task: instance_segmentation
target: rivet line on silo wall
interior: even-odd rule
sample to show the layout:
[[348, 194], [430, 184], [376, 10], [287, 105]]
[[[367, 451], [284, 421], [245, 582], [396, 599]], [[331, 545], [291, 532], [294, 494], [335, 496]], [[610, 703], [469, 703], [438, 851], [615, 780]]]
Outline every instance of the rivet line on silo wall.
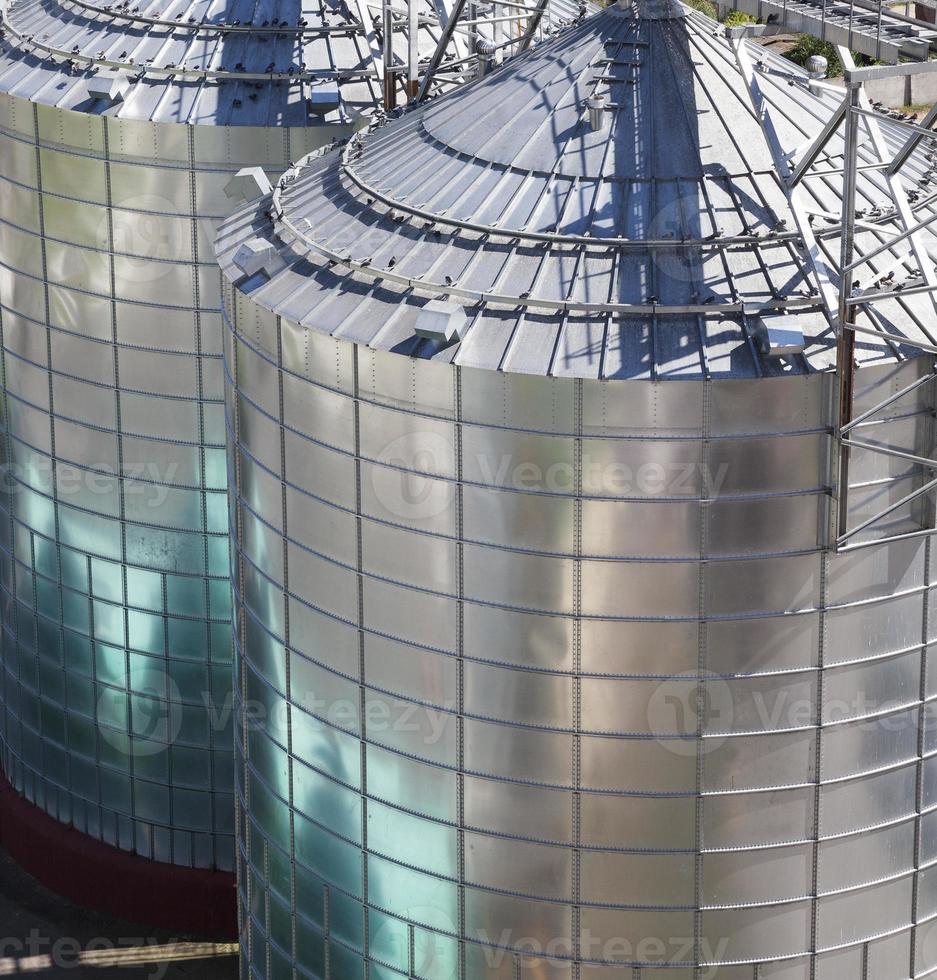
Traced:
[[[7, 369], [3, 310], [0, 304], [0, 413], [2, 411], [4, 464], [7, 468], [3, 485], [4, 492], [3, 501], [8, 510], [7, 515], [11, 552], [14, 530], [12, 503], [12, 439], [9, 428], [9, 409], [7, 391], [8, 374]], [[6, 663], [0, 673], [0, 746], [2, 753], [0, 760], [0, 775], [4, 775], [13, 787], [17, 790], [12, 753], [9, 748], [9, 733], [10, 715], [6, 709], [9, 699], [7, 687], [9, 674]], [[13, 607], [16, 608], [16, 589], [15, 576], [11, 576], [10, 585]], [[18, 644], [18, 617], [13, 616], [12, 628]], [[7, 625], [0, 622], [0, 643], [4, 642]], [[19, 686], [19, 667], [17, 663], [17, 686]]]
[[296, 977], [296, 962], [298, 958], [297, 921], [296, 855], [293, 735], [293, 694], [291, 668], [292, 656], [290, 606], [289, 536], [286, 479], [286, 444], [284, 400], [282, 320], [276, 333], [277, 347], [276, 353], [277, 363], [279, 470], [281, 489], [281, 537], [283, 572], [282, 597], [284, 642], [283, 646], [286, 705], [287, 777], [288, 812], [289, 830], [291, 967], [292, 975]]
[[354, 448], [357, 610], [357, 628], [359, 672], [360, 794], [362, 806], [361, 811], [361, 858], [363, 925], [362, 947], [364, 962], [364, 973], [366, 980], [370, 975], [370, 941], [368, 799], [367, 748], [368, 744], [364, 603], [363, 546], [361, 451], [360, 367], [358, 345], [352, 345], [352, 361]]
[[[915, 782], [915, 815], [913, 846], [913, 865], [915, 872], [920, 872], [922, 860], [922, 819], [925, 795], [924, 778], [924, 758], [926, 751], [926, 739], [928, 688], [928, 674], [931, 594], [930, 587], [932, 568], [932, 534], [924, 537], [924, 583], [919, 685], [919, 700], [916, 777]], [[910, 960], [910, 976], [915, 977], [917, 968], [917, 950], [918, 922], [920, 910], [920, 873], [915, 873], [912, 879]]]
[[464, 529], [462, 368], [457, 364], [454, 369], [454, 398], [455, 508], [457, 601], [456, 605], [457, 707], [457, 764], [456, 787], [457, 801], [458, 921], [458, 980], [466, 980], [466, 931], [465, 851], [464, 700]]
[[572, 952], [574, 959], [572, 969], [572, 980], [581, 980], [581, 867], [582, 863], [581, 840], [581, 741], [582, 715], [581, 707], [582, 633], [582, 516], [583, 420], [583, 383], [581, 377], [574, 380], [574, 419], [576, 436], [574, 442], [575, 457], [574, 462], [575, 497], [574, 506], [574, 558], [573, 681], [572, 686], [573, 694], [572, 783], [573, 787], [572, 806], [573, 849], [572, 854]]
[[[104, 158], [104, 173], [108, 235], [109, 302], [111, 314], [111, 340], [114, 376], [115, 428], [118, 472], [118, 504], [121, 560], [121, 586], [125, 671], [126, 682], [129, 692], [131, 672], [131, 663], [128, 608], [129, 602], [126, 569], [128, 564], [126, 508], [120, 369], [120, 354], [116, 302], [115, 245], [113, 227], [113, 200], [109, 130], [105, 116], [101, 118], [101, 133]], [[131, 751], [128, 755], [130, 810], [135, 827], [136, 801], [135, 757], [133, 750], [133, 699], [127, 698], [130, 708], [128, 737], [131, 741]], [[168, 623], [163, 613], [163, 657], [168, 677]], [[167, 608], [167, 584], [164, 575], [160, 575], [163, 609]], [[169, 832], [170, 859], [175, 862], [176, 835]], [[173, 826], [173, 793], [168, 794], [169, 827]], [[170, 784], [172, 780], [172, 753], [167, 750], [167, 762]], [[92, 579], [89, 577], [89, 593], [93, 593]]]
[[[253, 929], [251, 924], [253, 883], [250, 872], [252, 835], [250, 831], [249, 725], [245, 708], [247, 697], [247, 673], [244, 667], [244, 639], [246, 635], [246, 608], [241, 598], [244, 590], [244, 561], [239, 543], [243, 541], [243, 522], [240, 503], [241, 469], [241, 432], [239, 407], [236, 398], [233, 403], [233, 416], [231, 420], [233, 441], [236, 448], [233, 459], [236, 483], [232, 490], [235, 499], [234, 515], [237, 546], [236, 555], [236, 572], [232, 586], [237, 593], [234, 639], [238, 651], [236, 677], [240, 684], [239, 696], [241, 713], [241, 739], [243, 758], [243, 779], [244, 811], [241, 810], [241, 790], [236, 786], [236, 793], [238, 814], [243, 816], [243, 839], [238, 836], [237, 847], [242, 874], [238, 877], [244, 881], [247, 901], [245, 910], [246, 942], [242, 940], [242, 946], [246, 945], [246, 958], [249, 965], [253, 962]], [[238, 348], [239, 328], [237, 302], [231, 302], [230, 311], [233, 352], [230, 368], [235, 390], [240, 388]]]
[[[197, 450], [203, 567], [206, 573], [202, 578], [202, 588], [205, 607], [208, 613], [203, 622], [204, 639], [208, 662], [212, 664], [211, 647], [211, 628], [212, 608], [209, 578], [211, 566], [210, 561], [208, 509], [208, 486], [205, 454], [204, 379], [201, 306], [197, 183], [195, 173], [197, 164], [194, 127], [187, 127], [187, 147], [189, 167], [191, 245], [193, 261], [193, 311], [194, 315], [198, 442]], [[209, 724], [207, 728], [209, 763], [213, 770], [215, 755], [215, 725]], [[214, 685], [214, 671], [210, 668], [207, 672], [207, 702], [212, 705], [216, 704]], [[212, 831], [216, 826], [217, 801], [215, 793], [209, 793], [209, 818]], [[212, 862], [217, 858], [214, 839], [212, 845]], [[166, 655], [168, 660], [170, 647], [167, 640]], [[170, 609], [167, 602], [163, 608]]]
[[272, 945], [269, 939], [272, 933], [270, 903], [269, 846], [269, 840], [264, 836], [263, 843], [263, 879], [264, 901], [265, 961], [265, 973], [268, 978], [272, 975]]
[[[698, 546], [699, 550], [698, 585], [696, 715], [696, 761], [694, 815], [694, 838], [695, 842], [694, 869], [694, 978], [702, 978], [703, 944], [703, 872], [705, 757], [706, 691], [705, 687], [708, 664], [707, 579], [709, 566], [707, 561], [710, 502], [705, 496], [708, 490], [700, 486]], [[706, 377], [701, 387], [700, 413], [701, 421], [701, 465], [703, 474], [710, 473], [711, 453], [711, 411], [712, 381]]]
[[[42, 238], [40, 249], [43, 283], [43, 311], [46, 342], [47, 372], [49, 407], [50, 456], [52, 505], [55, 537], [59, 540], [59, 499], [56, 436], [56, 427], [51, 421], [54, 417], [53, 351], [51, 329], [51, 303], [48, 282], [48, 265], [45, 232], [45, 211], [43, 190], [38, 105], [34, 102], [31, 106], [36, 165], [36, 190], [39, 202], [39, 227]], [[31, 567], [30, 571], [33, 590], [33, 609], [37, 609], [36, 597], [35, 549], [34, 534], [30, 528]], [[38, 801], [40, 789], [42, 793], [41, 807], [45, 802], [44, 776], [37, 781], [32, 774], [33, 799]], [[42, 768], [45, 773], [45, 740], [40, 738], [39, 750]], [[37, 695], [41, 701], [42, 693], [41, 672], [37, 671], [35, 684]], [[34, 649], [38, 652], [38, 621], [34, 626]], [[37, 723], [41, 733], [42, 723], [41, 715]], [[11, 543], [11, 550], [15, 555], [15, 549]], [[24, 780], [26, 774], [24, 765]]]
[[828, 612], [829, 598], [828, 591], [830, 571], [831, 548], [824, 548], [821, 553], [820, 568], [820, 595], [817, 680], [815, 727], [816, 725], [813, 846], [811, 874], [811, 911], [810, 934], [810, 980], [816, 980], [820, 900], [820, 845], [822, 825], [821, 817], [822, 803], [822, 746], [823, 740], [824, 672], [828, 642]]
[[323, 883], [323, 916], [324, 938], [324, 966], [325, 980], [332, 980], [331, 955], [331, 914], [330, 889], [328, 883]]

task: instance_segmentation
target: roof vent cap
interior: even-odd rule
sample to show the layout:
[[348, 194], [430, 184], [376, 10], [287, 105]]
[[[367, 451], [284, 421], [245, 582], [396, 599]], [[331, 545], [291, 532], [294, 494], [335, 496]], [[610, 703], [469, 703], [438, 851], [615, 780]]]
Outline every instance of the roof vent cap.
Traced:
[[826, 57], [814, 54], [807, 59], [805, 67], [808, 73], [812, 79], [819, 79], [827, 77], [829, 65]]
[[607, 101], [604, 95], [600, 94], [596, 94], [587, 98], [586, 103], [588, 110], [590, 127], [592, 131], [600, 131], [605, 129]]
[[416, 319], [415, 332], [417, 336], [445, 345], [461, 340], [467, 330], [468, 320], [463, 307], [442, 300], [435, 300], [429, 302], [420, 309]]
[[235, 200], [248, 202], [271, 193], [273, 189], [270, 181], [262, 168], [258, 167], [248, 167], [240, 169], [228, 182], [223, 189], [227, 198]]
[[130, 78], [124, 73], [118, 70], [102, 70], [89, 79], [87, 85], [89, 96], [94, 99], [99, 99], [113, 105], [124, 100], [131, 87]]
[[233, 257], [234, 264], [245, 276], [250, 277], [262, 272], [269, 276], [273, 274], [282, 261], [279, 256], [274, 245], [268, 241], [258, 238], [253, 238], [241, 244], [237, 249]]
[[494, 42], [486, 38], [478, 37], [476, 41], [476, 53], [478, 65], [477, 77], [483, 77], [490, 72], [494, 64], [497, 46]]
[[315, 115], [323, 115], [329, 112], [336, 110], [340, 107], [341, 97], [338, 84], [333, 82], [313, 86], [307, 99], [308, 113]]

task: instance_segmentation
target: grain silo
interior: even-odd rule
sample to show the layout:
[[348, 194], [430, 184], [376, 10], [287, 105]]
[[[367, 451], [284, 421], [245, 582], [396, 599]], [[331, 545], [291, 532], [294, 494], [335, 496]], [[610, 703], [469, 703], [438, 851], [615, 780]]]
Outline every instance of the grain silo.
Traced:
[[[248, 197], [270, 187], [261, 171], [232, 176], [249, 165], [274, 177], [293, 160], [353, 129], [382, 100], [380, 6], [248, 5], [150, 0], [102, 4], [27, 0], [4, 4], [0, 73], [0, 289], [2, 320], [4, 455], [8, 463], [0, 535], [3, 620], [0, 732], [3, 772], [18, 796], [90, 838], [144, 858], [192, 869], [233, 869], [231, 629], [219, 285], [211, 247], [216, 222], [234, 206], [229, 195]], [[425, 58], [443, 34], [435, 7], [413, 5], [419, 53]], [[50, 848], [20, 840], [20, 851], [34, 869]], [[66, 888], [83, 877], [64, 870], [69, 861], [52, 859]], [[393, 29], [407, 48], [412, 25], [406, 15]], [[94, 902], [117, 894], [102, 873]], [[451, 69], [445, 85], [452, 85], [473, 61]], [[178, 904], [162, 903], [171, 919]]]
[[[924, 724], [933, 689], [925, 671], [934, 566], [927, 520], [912, 501], [832, 548], [836, 340], [824, 294], [840, 245], [843, 133], [834, 134], [792, 204], [765, 130], [791, 160], [802, 160], [844, 97], [772, 55], [733, 45], [711, 21], [653, 1], [606, 10], [490, 76], [295, 167], [261, 206], [244, 207], [222, 226], [217, 252], [225, 275], [226, 397], [236, 533], [239, 849], [243, 975], [501, 980], [593, 977], [650, 980], [907, 980], [936, 970], [932, 736]], [[933, 451], [933, 354], [864, 334], [856, 342], [855, 415], [864, 438], [896, 450], [853, 461], [849, 517], [855, 528], [922, 485], [922, 459]], [[919, 341], [935, 321], [930, 297], [905, 280], [907, 256], [876, 255], [852, 293], [888, 281], [907, 286], [859, 325]], [[885, 179], [871, 137], [859, 149], [857, 247], [871, 257], [890, 220]], [[918, 149], [908, 175], [924, 185], [931, 161]], [[933, 214], [927, 195], [916, 197], [917, 218]], [[876, 120], [890, 148], [904, 137]]]

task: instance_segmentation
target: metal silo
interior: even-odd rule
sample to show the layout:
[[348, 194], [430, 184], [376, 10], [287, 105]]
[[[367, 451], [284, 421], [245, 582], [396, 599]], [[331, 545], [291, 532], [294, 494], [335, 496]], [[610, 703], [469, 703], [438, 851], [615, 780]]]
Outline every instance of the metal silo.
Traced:
[[[732, 43], [708, 21], [659, 1], [610, 8], [481, 81], [296, 166], [262, 205], [243, 208], [223, 225], [217, 247], [224, 276], [226, 403], [236, 554], [239, 852], [243, 976], [500, 980], [596, 977], [644, 980], [904, 980], [936, 971], [932, 733], [929, 725], [933, 514], [906, 497], [932, 462], [934, 357], [914, 346], [934, 323], [932, 299], [912, 283], [881, 306], [856, 345], [854, 417], [864, 440], [895, 448], [865, 460], [855, 447], [848, 508], [853, 528], [901, 503], [842, 545], [835, 536], [836, 346], [829, 275], [841, 247], [844, 135], [817, 145], [844, 97], [772, 55]], [[856, 246], [872, 265], [846, 296], [905, 277], [906, 254], [874, 253], [896, 216], [883, 207], [887, 182], [874, 148], [904, 142], [894, 127], [875, 120], [859, 152]], [[817, 168], [789, 187], [787, 162], [813, 159]], [[908, 175], [918, 185], [932, 165], [918, 149]], [[917, 219], [934, 215], [929, 199], [917, 198]]]
[[[0, 537], [3, 620], [0, 732], [3, 772], [17, 793], [65, 825], [136, 855], [189, 868], [231, 870], [234, 864], [231, 693], [231, 624], [219, 284], [211, 246], [216, 224], [233, 206], [230, 196], [249, 198], [270, 189], [263, 171], [233, 176], [244, 166], [264, 168], [274, 179], [291, 161], [352, 130], [382, 99], [380, 14], [367, 6], [249, 5], [177, 2], [67, 3], [28, 0], [4, 4], [0, 66], [0, 281], [5, 480]], [[406, 45], [414, 22], [424, 59], [443, 34], [436, 9], [413, 4], [414, 21], [392, 22]]]

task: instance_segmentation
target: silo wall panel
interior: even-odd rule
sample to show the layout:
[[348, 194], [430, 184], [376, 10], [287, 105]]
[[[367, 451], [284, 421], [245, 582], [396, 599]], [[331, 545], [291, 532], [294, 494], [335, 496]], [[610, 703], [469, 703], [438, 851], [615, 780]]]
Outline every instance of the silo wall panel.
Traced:
[[73, 112], [4, 95], [0, 101], [0, 303], [5, 480], [0, 505], [3, 612], [2, 726], [3, 771], [17, 790], [48, 813], [89, 835], [145, 857], [200, 868], [233, 868], [231, 619], [219, 280], [211, 245], [216, 224], [232, 206], [222, 191], [231, 174], [244, 165], [264, 165], [273, 177], [287, 165], [296, 142], [301, 153], [329, 137], [300, 131], [172, 125]]
[[[485, 372], [364, 349], [279, 319], [227, 286], [226, 398], [235, 552], [238, 827], [244, 976], [263, 976], [268, 961], [302, 975], [453, 977], [645, 977], [788, 978], [859, 976], [864, 962], [883, 980], [925, 975], [937, 966], [937, 950], [926, 926], [930, 766], [929, 607], [933, 576], [929, 538], [878, 544], [838, 557], [824, 550], [832, 390], [827, 375], [742, 381], [592, 382]], [[919, 375], [913, 362], [890, 377], [859, 374], [870, 405]]]

